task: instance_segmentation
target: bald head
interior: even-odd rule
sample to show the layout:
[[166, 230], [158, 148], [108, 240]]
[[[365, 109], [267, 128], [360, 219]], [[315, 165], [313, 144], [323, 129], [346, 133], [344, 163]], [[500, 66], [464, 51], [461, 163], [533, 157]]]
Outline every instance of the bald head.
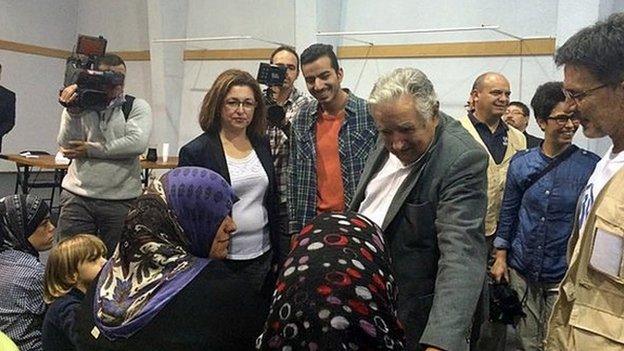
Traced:
[[486, 79], [501, 78], [507, 81], [506, 77], [499, 73], [495, 72], [485, 72], [477, 77], [473, 83], [471, 91], [477, 90], [481, 90]]
[[509, 81], [500, 73], [492, 72], [487, 72], [477, 77], [473, 85], [471, 93], [471, 97], [474, 107], [474, 114], [476, 118], [485, 123], [490, 124], [489, 122], [496, 124], [498, 119], [504, 114], [509, 103], [511, 94]]

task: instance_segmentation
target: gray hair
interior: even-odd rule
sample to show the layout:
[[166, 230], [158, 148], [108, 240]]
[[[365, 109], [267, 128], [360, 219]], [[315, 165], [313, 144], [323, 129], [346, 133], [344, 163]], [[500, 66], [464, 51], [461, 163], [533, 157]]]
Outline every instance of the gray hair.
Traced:
[[410, 95], [413, 99], [417, 111], [426, 119], [431, 119], [434, 115], [438, 102], [436, 94], [432, 83], [423, 72], [415, 68], [399, 68], [379, 78], [372, 90], [369, 97], [368, 102], [372, 105], [391, 102], [399, 98], [403, 95]]

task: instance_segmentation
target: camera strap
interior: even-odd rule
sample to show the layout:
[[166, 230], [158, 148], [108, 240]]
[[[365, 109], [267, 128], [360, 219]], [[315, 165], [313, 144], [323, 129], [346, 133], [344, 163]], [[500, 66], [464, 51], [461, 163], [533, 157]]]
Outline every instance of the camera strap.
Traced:
[[125, 100], [121, 107], [124, 115], [125, 121], [127, 121], [129, 117], [131, 111], [133, 107], [133, 103], [135, 99], [135, 97], [130, 95], [125, 95], [124, 100], [125, 98]]
[[550, 161], [548, 165], [538, 173], [532, 175], [528, 177], [528, 181], [524, 185], [524, 189], [523, 194], [530, 188], [540, 179], [560, 164], [571, 156], [578, 148], [577, 146], [572, 144], [563, 152], [554, 159]]

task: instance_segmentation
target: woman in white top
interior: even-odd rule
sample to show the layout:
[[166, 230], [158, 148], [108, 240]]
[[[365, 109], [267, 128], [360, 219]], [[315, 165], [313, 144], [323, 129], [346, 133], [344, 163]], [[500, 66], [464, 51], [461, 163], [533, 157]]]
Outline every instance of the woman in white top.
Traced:
[[277, 253], [279, 233], [276, 208], [277, 200], [272, 158], [270, 153], [269, 142], [265, 135], [266, 123], [266, 110], [259, 85], [249, 73], [240, 70], [230, 69], [220, 74], [204, 98], [200, 114], [199, 121], [204, 133], [182, 147], [179, 154], [179, 166], [199, 166], [211, 169], [225, 178], [231, 185], [239, 200], [233, 205], [232, 216], [238, 228], [230, 240], [229, 254], [226, 263], [231, 269], [249, 281], [260, 291], [272, 294], [275, 273], [280, 257], [286, 253]]

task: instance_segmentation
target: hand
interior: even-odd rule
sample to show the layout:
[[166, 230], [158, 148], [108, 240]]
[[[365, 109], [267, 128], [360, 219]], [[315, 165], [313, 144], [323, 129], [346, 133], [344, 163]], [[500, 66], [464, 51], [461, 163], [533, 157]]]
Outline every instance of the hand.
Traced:
[[73, 84], [64, 88], [61, 92], [58, 101], [63, 105], [71, 104], [72, 102], [76, 100], [77, 96], [76, 89], [77, 91], [77, 84]]
[[280, 93], [282, 89], [282, 86], [272, 86], [268, 89], [270, 89], [272, 96], [273, 100], [274, 98], [275, 100]]
[[503, 279], [509, 283], [509, 275], [507, 263], [507, 250], [497, 250], [496, 257], [495, 261], [490, 270], [490, 275], [496, 282], [500, 283], [501, 279]]
[[87, 143], [83, 141], [69, 141], [70, 147], [67, 148], [61, 147], [61, 151], [64, 157], [71, 159], [81, 158], [85, 158], [87, 155]]

